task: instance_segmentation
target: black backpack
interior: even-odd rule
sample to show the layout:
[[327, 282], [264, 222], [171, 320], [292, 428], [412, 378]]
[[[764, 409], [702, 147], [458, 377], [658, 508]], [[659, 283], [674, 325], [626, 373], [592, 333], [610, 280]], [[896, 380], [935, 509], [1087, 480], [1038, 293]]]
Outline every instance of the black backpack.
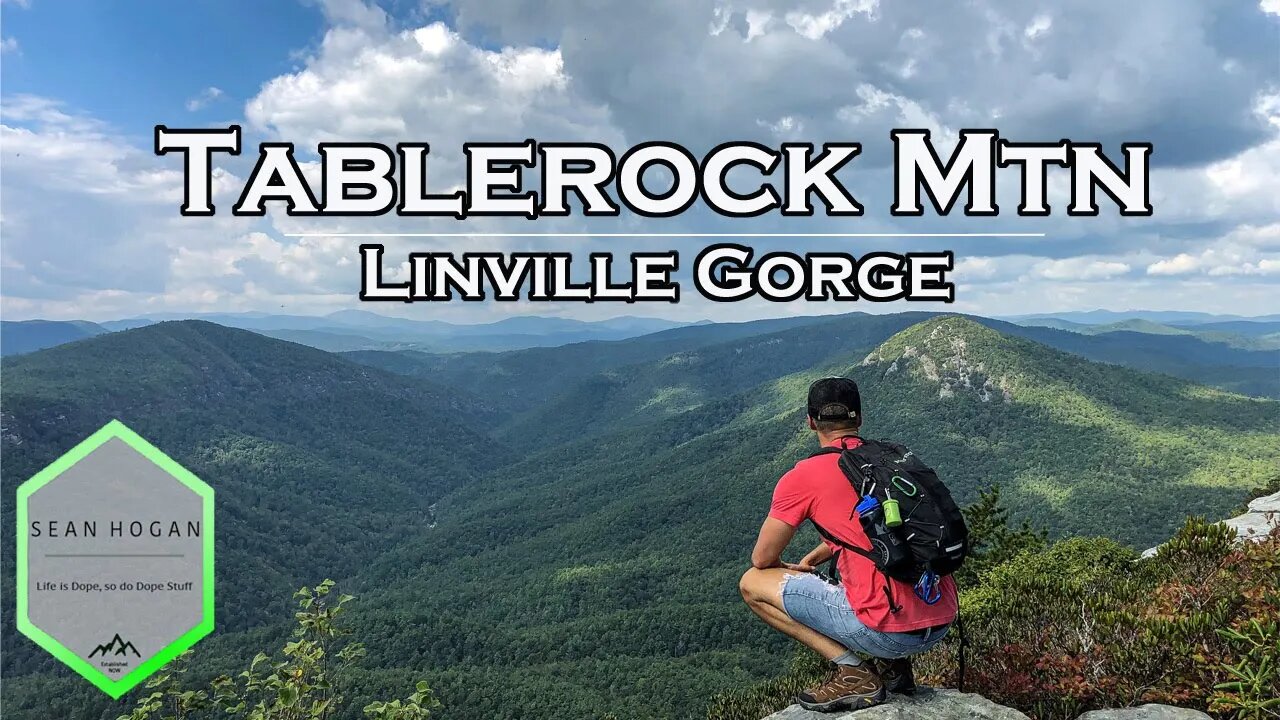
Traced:
[[[820, 534], [835, 545], [871, 560], [884, 575], [915, 586], [915, 593], [927, 603], [936, 602], [939, 595], [937, 587], [940, 578], [954, 573], [962, 564], [969, 550], [968, 531], [961, 511], [936, 473], [903, 445], [883, 440], [865, 440], [856, 448], [826, 447], [814, 455], [838, 453], [840, 468], [859, 496], [861, 506], [874, 497], [878, 506], [861, 513], [851, 507], [851, 517], [857, 515], [872, 545], [871, 549], [859, 547], [836, 537], [815, 523]], [[893, 525], [886, 521], [884, 506], [886, 500], [896, 501], [901, 524]]]

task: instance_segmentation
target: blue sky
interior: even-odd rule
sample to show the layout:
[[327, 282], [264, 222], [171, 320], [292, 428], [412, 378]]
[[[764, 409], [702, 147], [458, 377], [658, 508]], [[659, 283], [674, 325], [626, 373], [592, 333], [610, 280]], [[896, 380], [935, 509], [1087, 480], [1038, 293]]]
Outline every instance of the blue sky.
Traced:
[[[695, 212], [663, 222], [627, 217], [589, 225], [581, 218], [540, 222], [539, 229], [562, 231], [1027, 231], [1047, 234], [1038, 240], [757, 242], [758, 250], [955, 250], [958, 309], [989, 314], [1104, 308], [1188, 309], [1259, 314], [1277, 311], [1280, 262], [1280, 2], [1205, 4], [1196, 0], [1082, 1], [1063, 13], [1056, 3], [988, 0], [946, 5], [846, 0], [654, 0], [647, 3], [504, 0], [193, 2], [2, 1], [0, 7], [0, 310], [6, 317], [109, 318], [152, 312], [271, 310], [318, 313], [358, 306], [355, 243], [348, 238], [288, 238], [291, 232], [527, 230], [509, 220], [428, 221], [404, 219], [180, 218], [181, 162], [151, 154], [152, 126], [244, 125], [247, 156], [218, 162], [214, 200], [227, 207], [246, 179], [256, 142], [284, 139], [307, 149], [324, 140], [428, 141], [441, 152], [435, 176], [445, 185], [461, 179], [461, 144], [469, 140], [551, 139], [599, 141], [621, 149], [644, 140], [669, 138], [703, 150], [726, 140], [858, 140], [868, 147], [850, 184], [869, 210], [864, 219], [732, 220]], [[991, 127], [1016, 140], [1099, 140], [1113, 154], [1121, 141], [1153, 141], [1153, 218], [1067, 218], [1058, 204], [1048, 219], [889, 218], [888, 130], [924, 126], [945, 137], [964, 127]], [[765, 303], [703, 304], [690, 289], [680, 306], [484, 305], [378, 306], [377, 311], [469, 321], [537, 311], [589, 318], [618, 313], [734, 319], [794, 312], [887, 311], [906, 307], [827, 303], [784, 308]], [[413, 239], [388, 244], [391, 258], [416, 250], [606, 249], [617, 253], [668, 248], [637, 242]], [[706, 242], [688, 239], [676, 247], [690, 259]], [[1017, 177], [1000, 184], [1016, 192]]]
[[[256, 93], [265, 79], [298, 68], [295, 52], [321, 40], [326, 26], [320, 7], [290, 2], [257, 2], [250, 13], [247, 5], [205, 0], [176, 3], [153, 0], [109, 4], [91, 0], [32, 1], [27, 7], [6, 3], [1, 11], [5, 37], [19, 41], [19, 52], [6, 55], [2, 69], [4, 94], [53, 96], [144, 141], [156, 122], [212, 123], [240, 117], [239, 105]], [[203, 88], [218, 87], [222, 95], [207, 102], [193, 113], [186, 106]]]

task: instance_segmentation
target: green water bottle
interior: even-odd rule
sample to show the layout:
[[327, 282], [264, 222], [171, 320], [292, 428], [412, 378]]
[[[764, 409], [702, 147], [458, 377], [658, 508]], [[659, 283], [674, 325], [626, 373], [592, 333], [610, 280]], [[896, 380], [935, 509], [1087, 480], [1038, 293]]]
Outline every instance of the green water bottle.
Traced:
[[890, 528], [894, 528], [902, 525], [902, 520], [898, 501], [891, 498], [887, 498], [881, 503], [883, 510], [884, 518], [886, 526]]

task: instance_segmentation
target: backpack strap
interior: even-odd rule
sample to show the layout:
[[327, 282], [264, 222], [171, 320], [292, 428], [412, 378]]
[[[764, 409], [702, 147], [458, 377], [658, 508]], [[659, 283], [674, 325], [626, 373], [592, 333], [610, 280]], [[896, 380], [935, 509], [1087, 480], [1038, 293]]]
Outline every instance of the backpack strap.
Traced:
[[811, 518], [810, 521], [821, 536], [826, 540], [844, 550], [847, 550], [874, 562], [874, 555], [868, 550], [841, 540], [833, 535]]
[[[810, 454], [810, 458], [816, 457], [829, 454], [840, 454], [846, 450], [850, 450], [853, 448], [847, 448], [842, 445], [825, 446]], [[848, 439], [857, 439], [863, 443], [868, 442], [863, 440], [858, 435], [849, 435], [836, 438], [836, 442]]]

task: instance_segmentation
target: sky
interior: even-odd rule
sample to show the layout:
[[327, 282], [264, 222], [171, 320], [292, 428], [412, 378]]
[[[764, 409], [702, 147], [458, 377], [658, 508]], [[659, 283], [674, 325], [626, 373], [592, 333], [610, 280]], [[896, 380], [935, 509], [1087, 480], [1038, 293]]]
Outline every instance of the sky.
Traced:
[[[90, 0], [0, 0], [0, 313], [6, 319], [112, 319], [152, 313], [257, 311], [312, 315], [353, 307], [415, 318], [485, 323], [512, 314], [552, 314], [589, 319], [625, 314], [726, 321], [791, 314], [922, 309], [921, 304], [706, 302], [694, 292], [686, 269], [706, 239], [526, 238], [399, 238], [385, 240], [390, 273], [412, 251], [568, 250], [575, 253], [680, 250], [684, 291], [680, 304], [360, 303], [358, 239], [290, 234], [356, 232], [1033, 232], [1038, 238], [751, 239], [756, 251], [954, 251], [957, 310], [992, 315], [1107, 309], [1189, 310], [1256, 316], [1280, 311], [1280, 0], [1209, 3], [1193, 0], [1051, 2], [1023, 0], [928, 3], [863, 0], [401, 0], [219, 1], [101, 3]], [[856, 141], [865, 149], [842, 177], [867, 209], [863, 218], [725, 218], [697, 208], [671, 219], [620, 218], [506, 219], [290, 217], [273, 207], [264, 218], [179, 216], [183, 190], [182, 159], [152, 153], [153, 127], [223, 127], [242, 124], [246, 153], [215, 158], [214, 205], [229, 209], [248, 179], [259, 142], [293, 141], [308, 179], [320, 177], [315, 145], [326, 140], [432, 143], [428, 181], [446, 187], [463, 182], [463, 142], [531, 139], [602, 142], [618, 151], [647, 140], [679, 141], [698, 155], [723, 142]], [[1107, 203], [1097, 219], [1066, 216], [1066, 173], [1050, 175], [1051, 217], [892, 217], [891, 128], [928, 128], [946, 143], [959, 129], [995, 127], [1011, 141], [1098, 141], [1116, 159], [1122, 142], [1151, 142], [1151, 218], [1122, 217]], [[1017, 170], [1002, 171], [997, 192], [1002, 209], [1017, 206]]]

